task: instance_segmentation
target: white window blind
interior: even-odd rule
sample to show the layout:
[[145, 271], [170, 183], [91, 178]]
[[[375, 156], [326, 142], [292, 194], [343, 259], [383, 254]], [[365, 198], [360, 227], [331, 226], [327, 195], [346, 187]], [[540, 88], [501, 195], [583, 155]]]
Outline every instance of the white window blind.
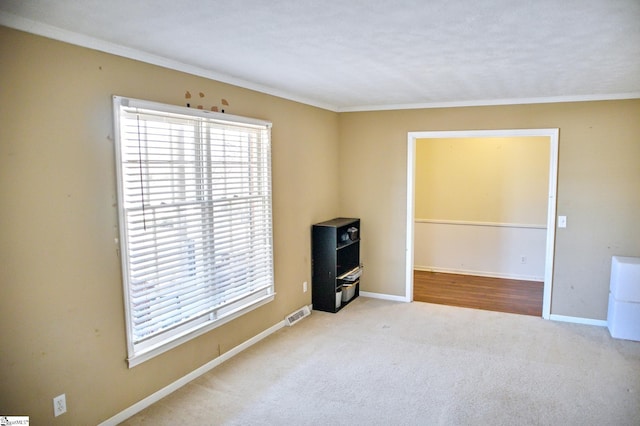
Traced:
[[274, 293], [271, 201], [270, 124], [262, 121], [114, 96], [114, 115], [116, 127], [116, 154], [122, 263], [127, 327], [129, 366], [133, 366], [273, 299]]

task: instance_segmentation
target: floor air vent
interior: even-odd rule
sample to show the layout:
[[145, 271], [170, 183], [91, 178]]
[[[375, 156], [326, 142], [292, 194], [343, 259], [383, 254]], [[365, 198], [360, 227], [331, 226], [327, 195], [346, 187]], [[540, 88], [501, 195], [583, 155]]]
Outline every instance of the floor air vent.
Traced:
[[308, 306], [303, 306], [303, 307], [296, 311], [286, 316], [285, 321], [287, 326], [291, 326], [293, 325], [305, 317], [309, 316], [311, 314], [310, 310]]

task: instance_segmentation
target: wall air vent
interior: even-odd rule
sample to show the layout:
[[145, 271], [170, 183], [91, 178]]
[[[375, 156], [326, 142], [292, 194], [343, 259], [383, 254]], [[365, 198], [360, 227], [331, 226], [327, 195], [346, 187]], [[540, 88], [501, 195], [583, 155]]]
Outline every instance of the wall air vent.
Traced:
[[308, 306], [303, 306], [303, 307], [296, 311], [286, 316], [285, 321], [285, 322], [287, 326], [291, 326], [311, 314], [311, 312]]

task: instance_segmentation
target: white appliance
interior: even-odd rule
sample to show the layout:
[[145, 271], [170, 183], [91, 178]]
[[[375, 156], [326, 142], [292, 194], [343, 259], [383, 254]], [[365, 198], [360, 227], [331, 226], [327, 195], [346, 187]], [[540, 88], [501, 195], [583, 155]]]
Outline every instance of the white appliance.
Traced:
[[622, 339], [640, 341], [640, 258], [634, 257], [613, 256], [611, 272], [609, 300], [607, 322], [608, 328], [612, 337]]

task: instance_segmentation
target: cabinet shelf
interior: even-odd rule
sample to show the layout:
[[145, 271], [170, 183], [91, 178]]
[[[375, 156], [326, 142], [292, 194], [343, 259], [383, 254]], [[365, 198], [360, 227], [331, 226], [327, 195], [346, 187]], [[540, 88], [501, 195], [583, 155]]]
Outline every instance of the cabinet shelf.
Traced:
[[[336, 313], [359, 295], [360, 276], [353, 276], [361, 269], [360, 256], [360, 220], [356, 218], [336, 218], [312, 226], [312, 297], [313, 309]], [[350, 276], [354, 281], [344, 279]], [[343, 298], [342, 295], [343, 285], [345, 291]]]
[[353, 244], [359, 243], [360, 241], [360, 239], [355, 239], [357, 240], [351, 240], [344, 242], [340, 242], [338, 246], [337, 245], [336, 250], [340, 250]]
[[337, 280], [349, 281], [344, 279], [346, 278], [346, 277], [354, 274], [361, 271], [362, 266], [358, 265], [358, 266], [349, 271], [346, 272], [337, 277]]

